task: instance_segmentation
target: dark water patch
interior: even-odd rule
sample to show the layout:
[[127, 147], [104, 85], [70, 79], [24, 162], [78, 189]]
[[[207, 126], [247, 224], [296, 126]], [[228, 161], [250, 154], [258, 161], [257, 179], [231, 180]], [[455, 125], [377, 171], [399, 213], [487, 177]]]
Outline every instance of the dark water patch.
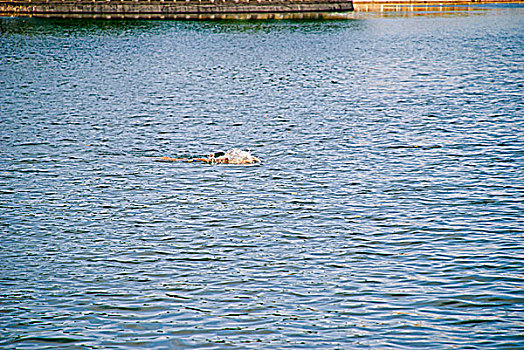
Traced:
[[53, 344], [58, 345], [65, 344], [76, 343], [84, 341], [84, 339], [79, 339], [64, 337], [28, 337], [24, 338], [21, 338], [11, 343], [25, 343], [25, 342], [37, 344]]

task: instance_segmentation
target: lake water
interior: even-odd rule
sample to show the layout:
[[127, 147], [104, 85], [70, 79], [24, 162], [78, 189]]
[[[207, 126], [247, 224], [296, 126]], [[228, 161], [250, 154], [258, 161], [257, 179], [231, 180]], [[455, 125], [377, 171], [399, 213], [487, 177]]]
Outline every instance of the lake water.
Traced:
[[[22, 349], [135, 349], [259, 349], [524, 348], [524, 5], [483, 7], [479, 10], [423, 13], [356, 14], [343, 21], [125, 21], [0, 18], [0, 347]], [[194, 163], [158, 163], [150, 157], [200, 155], [236, 147], [247, 149], [264, 161], [258, 166], [216, 166]]]

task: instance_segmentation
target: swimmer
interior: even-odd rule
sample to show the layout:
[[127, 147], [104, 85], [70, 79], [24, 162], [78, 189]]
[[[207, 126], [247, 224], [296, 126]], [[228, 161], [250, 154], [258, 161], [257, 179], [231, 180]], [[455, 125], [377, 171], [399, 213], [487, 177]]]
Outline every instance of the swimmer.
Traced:
[[169, 162], [173, 161], [192, 162], [202, 162], [212, 164], [252, 164], [261, 162], [262, 160], [250, 154], [250, 152], [234, 148], [225, 152], [216, 152], [211, 154], [206, 158], [182, 158], [160, 157], [154, 158], [158, 161]]

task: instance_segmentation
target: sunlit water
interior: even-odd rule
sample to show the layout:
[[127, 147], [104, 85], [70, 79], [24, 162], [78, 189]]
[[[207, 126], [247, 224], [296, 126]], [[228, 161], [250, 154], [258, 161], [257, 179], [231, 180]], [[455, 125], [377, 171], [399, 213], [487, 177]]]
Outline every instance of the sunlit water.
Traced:
[[[124, 21], [0, 18], [0, 347], [21, 349], [152, 348], [266, 349], [489, 348], [524, 348], [524, 53], [524, 8], [515, 7], [408, 17], [393, 14], [382, 18], [374, 13], [343, 21]], [[183, 163], [157, 163], [150, 157], [200, 155], [236, 147], [244, 148], [263, 160], [262, 164], [248, 167]]]

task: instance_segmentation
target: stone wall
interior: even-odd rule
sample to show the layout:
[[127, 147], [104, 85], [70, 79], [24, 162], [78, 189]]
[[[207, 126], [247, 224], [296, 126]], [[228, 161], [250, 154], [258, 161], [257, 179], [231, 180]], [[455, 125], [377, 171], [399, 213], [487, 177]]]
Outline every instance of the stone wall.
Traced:
[[352, 0], [224, 0], [118, 0], [30, 0], [0, 1], [0, 13], [12, 15], [112, 15], [136, 18], [157, 15], [168, 18], [180, 14], [211, 14], [264, 13], [296, 13], [319, 12], [340, 12], [353, 10]]

